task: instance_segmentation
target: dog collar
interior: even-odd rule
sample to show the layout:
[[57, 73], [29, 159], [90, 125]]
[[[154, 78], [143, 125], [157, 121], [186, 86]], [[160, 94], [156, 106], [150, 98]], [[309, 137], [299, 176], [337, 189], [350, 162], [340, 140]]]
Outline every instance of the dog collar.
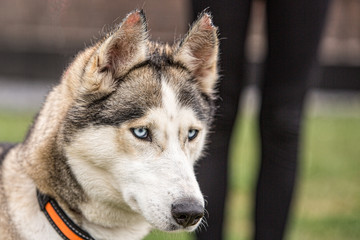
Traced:
[[51, 225], [64, 240], [95, 240], [91, 235], [82, 229], [71, 220], [65, 213], [59, 205], [54, 199], [47, 195], [41, 193], [37, 189], [37, 198], [41, 209], [44, 213]]

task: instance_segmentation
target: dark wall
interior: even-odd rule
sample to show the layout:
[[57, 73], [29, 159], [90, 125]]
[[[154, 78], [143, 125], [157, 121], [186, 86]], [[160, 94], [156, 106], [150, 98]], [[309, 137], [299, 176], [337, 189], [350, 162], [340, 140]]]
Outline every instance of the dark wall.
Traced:
[[[117, 23], [121, 22], [122, 18], [133, 9], [140, 8], [145, 10], [152, 39], [171, 42], [178, 38], [185, 33], [190, 23], [190, 0], [110, 0], [104, 1], [86, 0], [0, 0], [0, 75], [26, 79], [40, 79], [45, 80], [59, 79], [63, 70], [76, 52], [95, 41]], [[360, 89], [360, 0], [333, 0], [329, 11], [327, 24], [319, 50], [319, 59], [320, 65], [315, 74], [313, 85], [328, 88], [340, 88]], [[254, 4], [250, 31], [248, 35], [247, 56], [249, 61], [250, 83], [255, 82], [261, 72], [261, 63], [264, 58], [266, 50], [264, 31], [264, 1], [255, 0]]]

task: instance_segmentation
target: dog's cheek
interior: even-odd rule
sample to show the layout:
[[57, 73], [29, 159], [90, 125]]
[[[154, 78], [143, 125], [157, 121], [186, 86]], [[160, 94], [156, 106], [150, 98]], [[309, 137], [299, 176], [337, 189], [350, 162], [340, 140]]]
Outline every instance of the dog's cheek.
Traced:
[[129, 129], [127, 126], [123, 126], [117, 130], [117, 135], [115, 139], [115, 145], [116, 143], [118, 153], [122, 155], [126, 154], [127, 155], [136, 156], [138, 153], [138, 148], [136, 142], [134, 138], [131, 134]]
[[[123, 197], [127, 205], [134, 211], [141, 214], [141, 208], [140, 208], [138, 200], [135, 194], [133, 194], [141, 189], [137, 189], [136, 186], [131, 187], [131, 185], [130, 184], [129, 188], [122, 189]], [[128, 189], [131, 188], [131, 190]]]

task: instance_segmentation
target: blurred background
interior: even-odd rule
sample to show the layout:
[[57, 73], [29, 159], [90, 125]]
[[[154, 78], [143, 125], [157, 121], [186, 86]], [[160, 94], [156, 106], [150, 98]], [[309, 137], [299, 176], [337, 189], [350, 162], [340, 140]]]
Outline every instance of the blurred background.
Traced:
[[[360, 235], [360, 102], [360, 0], [333, 0], [328, 15], [326, 27], [320, 46], [318, 55], [319, 65], [313, 72], [310, 81], [312, 88], [307, 98], [306, 119], [303, 130], [301, 176], [288, 239], [358, 239]], [[143, 8], [146, 14], [152, 39], [172, 43], [185, 34], [191, 21], [190, 1], [186, 0], [122, 0], [114, 1], [76, 0], [0, 0], [0, 141], [21, 141], [35, 113], [40, 107], [45, 95], [59, 80], [64, 69], [78, 51], [94, 42], [121, 20], [129, 12], [136, 8]], [[258, 107], [258, 95], [257, 84], [266, 50], [266, 42], [264, 34], [264, 2], [259, 0], [254, 2], [246, 49], [247, 61], [247, 86], [241, 99], [242, 106], [234, 141], [240, 143], [233, 146], [229, 189], [226, 239], [249, 239], [251, 228], [250, 211], [252, 204], [251, 196], [258, 157], [257, 127], [254, 123]], [[147, 239], [191, 239], [192, 235], [166, 235], [156, 232]]]

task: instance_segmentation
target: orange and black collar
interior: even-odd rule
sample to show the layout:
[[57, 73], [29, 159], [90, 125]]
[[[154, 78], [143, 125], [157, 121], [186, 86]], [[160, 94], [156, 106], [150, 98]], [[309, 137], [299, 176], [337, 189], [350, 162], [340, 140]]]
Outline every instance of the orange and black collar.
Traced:
[[95, 240], [91, 235], [82, 229], [73, 222], [65, 213], [54, 199], [47, 195], [40, 193], [37, 189], [37, 198], [41, 209], [44, 213], [50, 223], [60, 236], [65, 240]]

